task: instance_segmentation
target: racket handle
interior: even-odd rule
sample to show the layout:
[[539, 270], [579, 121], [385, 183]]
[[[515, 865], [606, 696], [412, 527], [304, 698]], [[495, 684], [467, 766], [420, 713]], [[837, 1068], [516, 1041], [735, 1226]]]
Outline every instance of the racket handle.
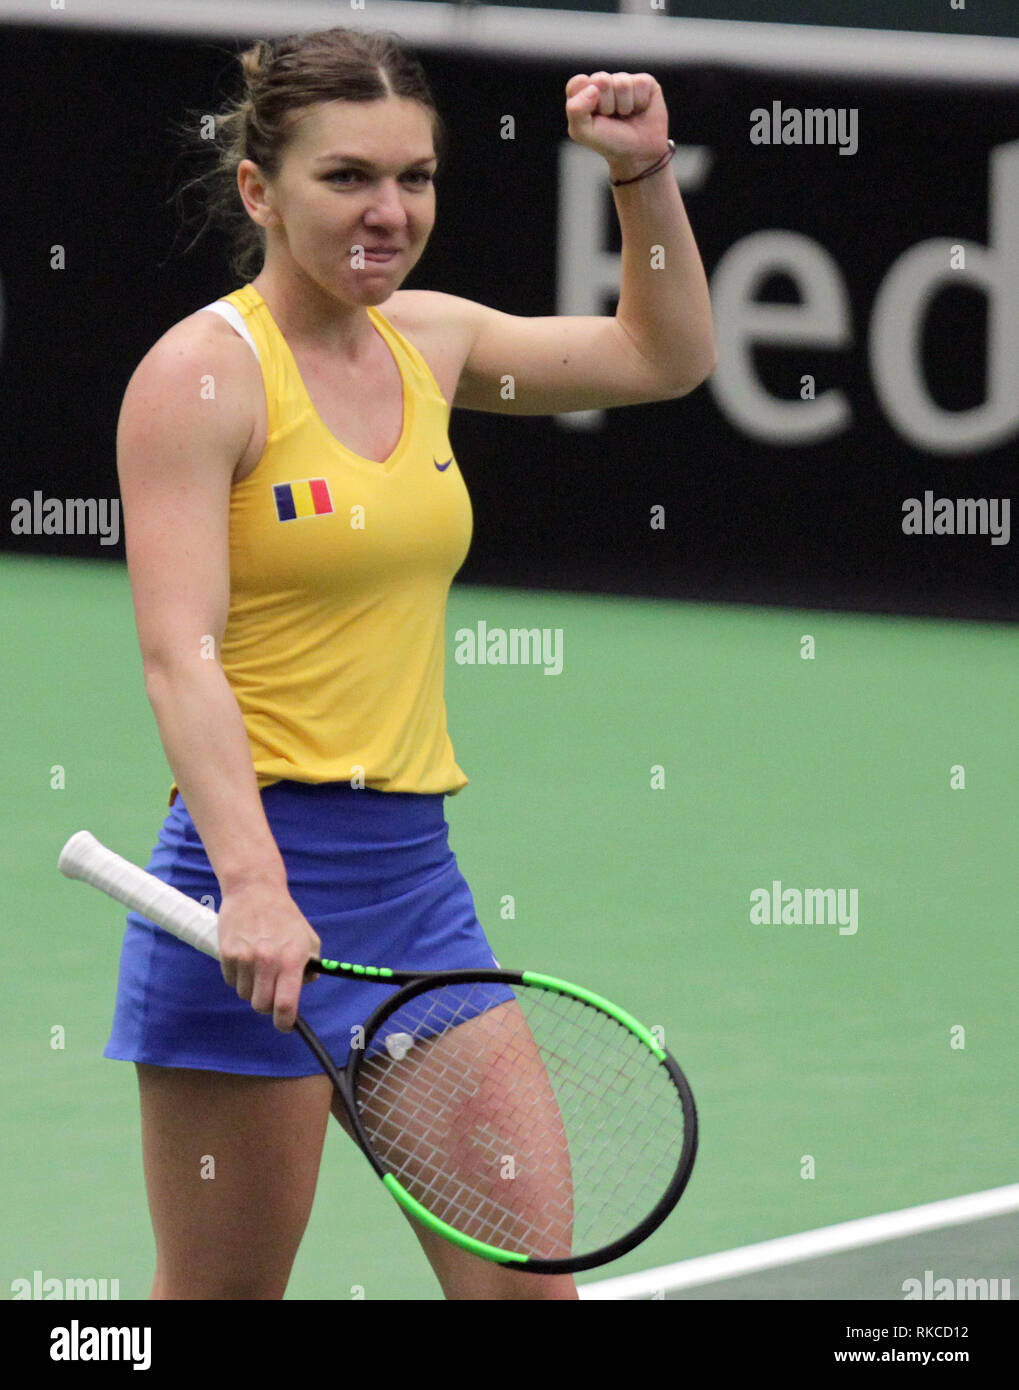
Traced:
[[219, 959], [217, 918], [214, 912], [109, 849], [87, 831], [81, 830], [70, 837], [59, 856], [58, 867], [65, 876], [88, 883], [205, 953]]

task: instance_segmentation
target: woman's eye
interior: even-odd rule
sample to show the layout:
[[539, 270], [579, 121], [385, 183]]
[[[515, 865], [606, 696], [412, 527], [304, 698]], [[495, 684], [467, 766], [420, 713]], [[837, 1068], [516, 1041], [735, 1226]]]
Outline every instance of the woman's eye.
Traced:
[[[349, 182], [350, 179], [364, 177], [362, 171], [355, 169], [347, 169], [334, 171], [325, 177], [330, 180], [342, 179]], [[403, 177], [424, 184], [432, 181], [432, 175], [425, 171], [411, 171]]]

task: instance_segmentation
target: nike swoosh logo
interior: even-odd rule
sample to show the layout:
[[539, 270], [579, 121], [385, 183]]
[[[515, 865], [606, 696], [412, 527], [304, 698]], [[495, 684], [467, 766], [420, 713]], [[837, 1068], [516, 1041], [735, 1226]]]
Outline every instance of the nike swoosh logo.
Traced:
[[433, 459], [435, 466], [438, 471], [445, 471], [453, 461], [452, 455], [449, 460], [442, 464], [439, 463]]

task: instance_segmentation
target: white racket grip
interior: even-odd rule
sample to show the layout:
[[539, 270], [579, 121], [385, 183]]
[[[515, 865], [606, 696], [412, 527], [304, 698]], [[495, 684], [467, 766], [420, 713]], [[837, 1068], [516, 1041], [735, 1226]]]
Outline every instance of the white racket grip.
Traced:
[[219, 960], [217, 918], [214, 912], [109, 849], [85, 829], [69, 837], [60, 854], [57, 866], [65, 876], [86, 882], [149, 919], [192, 946]]

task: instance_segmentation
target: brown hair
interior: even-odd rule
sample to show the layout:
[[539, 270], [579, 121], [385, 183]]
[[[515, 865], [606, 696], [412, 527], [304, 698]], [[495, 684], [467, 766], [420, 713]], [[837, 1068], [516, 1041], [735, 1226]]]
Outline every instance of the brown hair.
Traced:
[[[398, 35], [385, 32], [366, 32], [339, 27], [289, 36], [273, 41], [260, 39], [237, 56], [244, 79], [244, 91], [213, 116], [214, 139], [200, 141], [206, 150], [212, 144], [215, 163], [182, 186], [175, 196], [178, 201], [185, 191], [198, 188], [204, 195], [207, 220], [221, 225], [231, 238], [230, 269], [247, 282], [257, 274], [265, 259], [265, 231], [247, 215], [236, 182], [237, 167], [244, 158], [254, 161], [267, 178], [277, 177], [294, 130], [293, 112], [322, 101], [339, 100], [363, 102], [381, 99], [391, 94], [417, 101], [431, 113], [435, 153], [441, 161], [445, 145], [445, 127], [420, 62], [403, 48]], [[194, 130], [178, 126], [178, 132], [193, 149]], [[193, 112], [207, 127], [210, 116]]]

